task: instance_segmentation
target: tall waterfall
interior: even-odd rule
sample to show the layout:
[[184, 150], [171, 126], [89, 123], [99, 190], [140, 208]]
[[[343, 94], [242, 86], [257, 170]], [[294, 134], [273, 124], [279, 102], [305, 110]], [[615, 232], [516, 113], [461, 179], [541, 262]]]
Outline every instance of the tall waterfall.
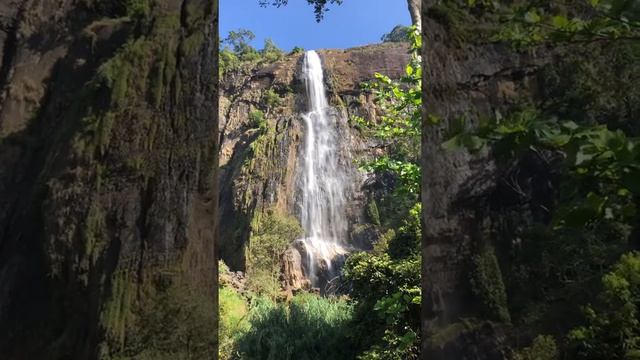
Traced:
[[348, 224], [346, 214], [346, 200], [348, 175], [343, 160], [341, 164], [341, 145], [340, 140], [345, 135], [340, 133], [339, 117], [335, 115], [335, 111], [328, 104], [325, 93], [323, 70], [319, 55], [314, 51], [308, 51], [305, 55], [303, 65], [303, 73], [308, 101], [308, 113], [302, 115], [305, 125], [305, 134], [301, 173], [300, 190], [302, 196], [300, 218], [305, 231], [304, 246], [306, 255], [305, 264], [307, 275], [313, 286], [320, 287], [337, 274], [336, 264], [343, 261], [346, 251], [346, 243]]

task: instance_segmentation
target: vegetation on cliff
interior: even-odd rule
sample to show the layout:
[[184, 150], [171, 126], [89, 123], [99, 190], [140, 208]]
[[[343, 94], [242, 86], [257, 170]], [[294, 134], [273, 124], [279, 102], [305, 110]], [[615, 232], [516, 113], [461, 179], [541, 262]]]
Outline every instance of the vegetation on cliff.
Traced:
[[[511, 333], [529, 333], [526, 337], [531, 346], [520, 349], [511, 344], [516, 358], [573, 359], [632, 359], [640, 354], [637, 328], [640, 323], [637, 281], [638, 275], [638, 210], [640, 195], [640, 134], [636, 125], [638, 89], [635, 85], [640, 67], [640, 9], [633, 1], [555, 1], [549, 2], [519, 1], [509, 6], [492, 3], [478, 3], [470, 10], [502, 24], [492, 27], [491, 41], [505, 42], [517, 51], [540, 50], [544, 44], [557, 61], [544, 63], [536, 72], [541, 92], [532, 97], [521, 96], [511, 108], [480, 120], [479, 125], [472, 125], [463, 118], [453, 122], [449, 138], [442, 146], [448, 151], [464, 148], [472, 152], [488, 151], [497, 162], [499, 175], [509, 198], [495, 204], [493, 219], [514, 224], [491, 239], [497, 255], [490, 267], [501, 277], [504, 284], [497, 318], [486, 312], [478, 312], [485, 319], [493, 319], [506, 325]], [[529, 219], [514, 214], [513, 209], [528, 209]], [[449, 12], [461, 11], [459, 5], [450, 5]]]

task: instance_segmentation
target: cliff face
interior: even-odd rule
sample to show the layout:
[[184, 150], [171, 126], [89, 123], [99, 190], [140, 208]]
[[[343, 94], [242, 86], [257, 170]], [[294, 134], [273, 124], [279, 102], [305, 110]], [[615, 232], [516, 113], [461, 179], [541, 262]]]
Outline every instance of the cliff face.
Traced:
[[[422, 2], [424, 79], [423, 98], [424, 104], [422, 146], [423, 257], [423, 305], [422, 309], [423, 357], [431, 359], [508, 359], [510, 342], [506, 330], [511, 324], [497, 246], [513, 240], [508, 237], [516, 235], [513, 224], [524, 223], [532, 216], [532, 209], [512, 202], [513, 194], [505, 190], [504, 174], [488, 153], [472, 154], [464, 150], [448, 151], [441, 147], [448, 133], [461, 118], [466, 118], [470, 127], [476, 127], [480, 118], [494, 116], [497, 110], [506, 114], [519, 100], [534, 97], [536, 90], [536, 71], [545, 60], [543, 54], [513, 52], [506, 46], [489, 42], [473, 36], [461, 37], [448, 17], [447, 9], [428, 0]], [[512, 175], [524, 179], [537, 171], [534, 167]], [[429, 120], [429, 116], [437, 116], [441, 121], [434, 126]], [[530, 185], [521, 189], [528, 194], [537, 190]], [[512, 225], [507, 219], [515, 214]], [[471, 29], [478, 24], [464, 24]], [[544, 194], [540, 193], [536, 197], [544, 198]]]
[[[153, 319], [165, 309], [180, 308], [179, 303], [191, 292], [212, 307], [202, 313], [215, 328], [216, 269], [214, 243], [217, 202], [216, 175], [217, 113], [217, 0], [83, 1], [62, 0], [54, 1], [13, 0], [0, 4], [2, 54], [0, 70], [0, 287], [0, 350], [5, 359], [104, 358], [117, 355], [136, 356], [135, 345], [143, 344], [160, 331]], [[165, 353], [213, 354], [213, 337], [199, 348], [187, 350], [188, 339], [197, 337], [197, 329], [171, 330], [178, 333], [174, 342], [167, 341]]]
[[[226, 225], [221, 228], [220, 257], [233, 269], [245, 269], [245, 252], [251, 233], [253, 220], [270, 211], [281, 215], [298, 217], [299, 195], [296, 190], [297, 171], [300, 166], [300, 148], [304, 138], [301, 114], [307, 112], [307, 102], [301, 71], [303, 54], [288, 55], [278, 62], [252, 71], [249, 75], [239, 78], [229, 74], [223, 81], [220, 111], [221, 127], [221, 191], [220, 204], [221, 222]], [[335, 107], [338, 118], [347, 119], [354, 115], [375, 121], [378, 111], [371, 95], [361, 91], [360, 83], [374, 79], [374, 72], [386, 73], [393, 78], [400, 78], [409, 59], [407, 44], [389, 43], [344, 50], [320, 50], [330, 103]], [[370, 196], [367, 189], [373, 181], [357, 170], [354, 162], [352, 172], [355, 185], [350, 194], [348, 213], [352, 226], [350, 243], [359, 243], [364, 247], [377, 236], [369, 225], [363, 210]], [[376, 153], [376, 144], [361, 134], [352, 122], [346, 121], [342, 139], [354, 160], [364, 159]], [[262, 127], [249, 120], [256, 111], [264, 115], [264, 123]], [[289, 253], [291, 259], [300, 257]], [[287, 263], [286, 268], [297, 266]]]

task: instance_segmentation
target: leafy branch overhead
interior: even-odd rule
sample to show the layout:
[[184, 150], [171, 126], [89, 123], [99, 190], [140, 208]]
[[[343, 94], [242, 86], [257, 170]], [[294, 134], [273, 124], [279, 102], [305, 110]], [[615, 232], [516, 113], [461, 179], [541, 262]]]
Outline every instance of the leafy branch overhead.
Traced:
[[521, 157], [525, 152], [550, 153], [550, 166], [560, 166], [564, 171], [566, 186], [563, 197], [570, 201], [557, 210], [555, 222], [556, 226], [583, 227], [598, 219], [630, 221], [637, 215], [633, 198], [640, 196], [640, 138], [628, 137], [620, 130], [609, 130], [605, 125], [581, 126], [572, 121], [560, 121], [555, 118], [547, 118], [534, 111], [522, 111], [503, 118], [498, 112], [495, 118], [486, 122], [473, 131], [469, 131], [462, 126], [443, 145], [444, 149], [452, 150], [463, 147], [473, 152], [490, 145], [497, 159], [507, 161]]
[[505, 24], [493, 40], [507, 40], [517, 47], [528, 46], [546, 42], [561, 43], [575, 43], [620, 40], [640, 40], [640, 2], [624, 0], [581, 0], [575, 1], [558, 0], [554, 1], [529, 1], [510, 10], [505, 17]]
[[[322, 20], [324, 15], [326, 11], [328, 11], [327, 5], [332, 4], [338, 5], [342, 4], [343, 0], [307, 0], [308, 4], [313, 6], [315, 15], [318, 22]], [[259, 0], [259, 5], [265, 7], [270, 5], [277, 7], [285, 6], [288, 4], [288, 0]]]

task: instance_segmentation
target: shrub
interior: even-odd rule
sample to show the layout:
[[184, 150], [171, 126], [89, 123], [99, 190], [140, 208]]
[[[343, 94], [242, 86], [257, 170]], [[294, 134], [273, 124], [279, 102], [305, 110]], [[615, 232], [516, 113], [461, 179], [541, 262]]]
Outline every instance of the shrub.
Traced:
[[353, 348], [349, 342], [350, 331], [349, 326], [352, 310], [351, 306], [344, 300], [332, 298], [325, 298], [311, 294], [303, 294], [294, 297], [292, 301], [286, 304], [278, 304], [264, 298], [258, 298], [249, 316], [250, 330], [244, 333], [238, 340], [237, 347], [242, 359], [251, 360], [332, 359], [354, 359]]
[[368, 217], [372, 224], [378, 225], [379, 226], [381, 225], [380, 221], [380, 217], [377, 205], [375, 199], [371, 199], [368, 203], [367, 205], [366, 212]]
[[289, 55], [294, 55], [303, 53], [306, 51], [303, 48], [296, 46], [290, 51]]
[[267, 125], [264, 114], [261, 110], [254, 110], [249, 113], [249, 124], [252, 128], [256, 128], [261, 129], [261, 130], [266, 129]]
[[263, 93], [261, 102], [270, 110], [274, 108], [281, 105], [281, 99], [279, 95], [272, 89], [268, 89], [270, 90], [267, 90]]
[[284, 55], [283, 51], [277, 47], [275, 43], [270, 39], [266, 39], [263, 48], [260, 52], [263, 59], [268, 62], [274, 62], [281, 59]]
[[248, 305], [245, 299], [232, 288], [221, 287], [219, 291], [219, 314], [220, 318], [219, 341], [219, 354], [221, 360], [229, 360], [234, 358], [234, 344], [237, 337], [248, 329], [248, 323], [247, 319], [248, 309]]
[[578, 359], [640, 359], [640, 253], [632, 252], [622, 256], [612, 271], [602, 276], [602, 290], [598, 297], [598, 302], [585, 308], [586, 324], [576, 328], [570, 332], [569, 337]]
[[556, 360], [559, 356], [557, 346], [555, 341], [552, 336], [538, 335], [533, 341], [532, 345], [521, 350], [515, 355], [514, 360]]
[[386, 42], [408, 42], [408, 35], [411, 27], [400, 25], [398, 25], [393, 28], [391, 32], [385, 34], [381, 37], [381, 41]]
[[289, 216], [279, 214], [273, 210], [268, 210], [264, 213], [256, 214], [252, 223], [252, 233], [249, 240], [249, 244], [247, 254], [247, 272], [248, 286], [251, 291], [261, 295], [267, 295], [273, 298], [277, 298], [279, 289], [278, 277], [279, 275], [280, 257], [292, 241], [302, 236], [303, 232], [302, 228], [297, 219]]

